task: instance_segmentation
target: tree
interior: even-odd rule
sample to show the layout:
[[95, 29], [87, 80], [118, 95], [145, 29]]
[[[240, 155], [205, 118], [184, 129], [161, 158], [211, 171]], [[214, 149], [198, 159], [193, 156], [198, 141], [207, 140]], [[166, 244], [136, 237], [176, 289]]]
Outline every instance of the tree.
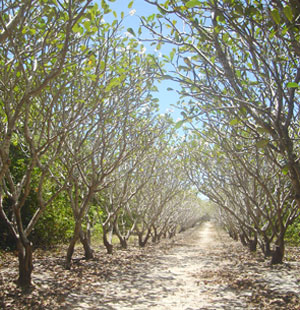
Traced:
[[[146, 0], [159, 8], [160, 13], [154, 17], [142, 18], [143, 25], [151, 30], [159, 45], [168, 43], [174, 46], [168, 58], [174, 69], [163, 78], [171, 78], [182, 85], [182, 100], [180, 104], [184, 118], [182, 122], [192, 120], [201, 128], [204, 122], [215, 122], [215, 126], [219, 125], [220, 120], [230, 126], [235, 126], [235, 134], [241, 137], [246, 130], [248, 136], [240, 140], [240, 151], [247, 151], [251, 140], [252, 146], [260, 147], [259, 156], [270, 158], [281, 171], [289, 177], [292, 194], [290, 205], [294, 205], [294, 200], [300, 207], [300, 169], [297, 152], [298, 146], [298, 108], [300, 75], [299, 64], [299, 28], [297, 22], [300, 8], [291, 2], [267, 1], [165, 1], [161, 2]], [[233, 139], [231, 134], [223, 139]]]
[[135, 229], [141, 247], [144, 247], [147, 243], [151, 235], [151, 232], [162, 219], [164, 212], [176, 197], [186, 190], [189, 184], [183, 174], [182, 167], [176, 153], [176, 147], [168, 141], [168, 145], [163, 149], [160, 152], [155, 164], [152, 177], [142, 189], [135, 196], [135, 197], [131, 203], [130, 215], [137, 219], [137, 223]]
[[[230, 233], [237, 239], [238, 235], [244, 245], [248, 245], [251, 250], [255, 250], [259, 240], [266, 255], [272, 254], [272, 263], [282, 262], [284, 251], [284, 237], [287, 227], [292, 224], [299, 214], [297, 205], [291, 202], [291, 191], [288, 179], [276, 166], [272, 160], [260, 157], [258, 148], [253, 149], [249, 147], [247, 152], [239, 150], [239, 143], [238, 138], [224, 139], [228, 134], [224, 128], [220, 129], [215, 129], [215, 133], [209, 132], [209, 143], [203, 143], [200, 147], [196, 140], [189, 140], [183, 147], [183, 160], [187, 174], [200, 191], [217, 204], [222, 210], [222, 215]], [[275, 239], [276, 251], [270, 252], [270, 242]], [[232, 131], [230, 125], [228, 130]]]
[[[215, 210], [208, 201], [204, 201], [198, 197], [198, 190], [192, 189], [178, 196], [177, 198], [179, 205], [174, 214], [173, 223], [174, 221], [173, 228], [174, 232], [174, 223], [180, 232], [183, 232], [195, 226], [200, 223], [209, 219], [215, 215]], [[171, 237], [172, 235], [172, 229], [171, 231]]]
[[[155, 128], [152, 128], [154, 113], [156, 106], [150, 93], [153, 88], [153, 83], [157, 69], [154, 65], [153, 57], [145, 55], [138, 50], [139, 45], [135, 40], [122, 36], [120, 32], [120, 23], [114, 21], [111, 25], [102, 23], [98, 27], [98, 35], [91, 39], [90, 58], [85, 66], [80, 63], [75, 71], [80, 70], [81, 74], [80, 80], [76, 79], [72, 88], [77, 89], [73, 99], [79, 102], [84, 102], [87, 110], [85, 121], [80, 123], [76, 130], [67, 137], [64, 149], [60, 158], [60, 166], [62, 167], [61, 182], [67, 185], [67, 190], [73, 210], [75, 221], [74, 235], [69, 245], [66, 258], [66, 267], [70, 269], [71, 259], [75, 244], [82, 233], [82, 222], [87, 214], [91, 203], [96, 194], [101, 192], [110, 187], [113, 182], [112, 173], [130, 158], [146, 151], [156, 136]], [[86, 257], [92, 257], [89, 245], [85, 242]], [[81, 238], [82, 242], [86, 238]]]
[[[103, 201], [101, 208], [103, 209], [105, 215], [105, 220], [102, 221], [103, 233], [103, 240], [109, 254], [112, 254], [113, 247], [112, 242], [112, 233], [114, 232], [118, 237], [123, 248], [127, 248], [127, 242], [135, 227], [136, 223], [136, 219], [129, 220], [128, 212], [130, 212], [130, 204], [136, 195], [149, 181], [152, 177], [154, 167], [157, 155], [152, 154], [152, 147], [160, 137], [166, 129], [166, 127], [158, 128], [158, 124], [154, 124], [149, 129], [151, 139], [148, 139], [147, 143], [143, 142], [143, 148], [136, 146], [136, 153], [118, 167], [111, 176], [112, 180], [109, 187], [105, 191], [104, 193], [99, 193], [107, 197]], [[140, 143], [136, 140], [136, 144]]]
[[[248, 3], [241, 1], [235, 1], [231, 3], [219, 1], [197, 1], [179, 2], [167, 1], [163, 4], [156, 4], [162, 12], [158, 17], [158, 23], [161, 24], [160, 20], [164, 20], [170, 30], [169, 34], [160, 33], [153, 30], [155, 35], [163, 42], [168, 42], [177, 46], [178, 56], [175, 62], [174, 50], [170, 56], [170, 60], [174, 61], [175, 73], [174, 79], [182, 83], [183, 89], [182, 94], [193, 99], [191, 103], [185, 110], [187, 117], [193, 117], [215, 111], [230, 114], [232, 119], [247, 125], [252, 129], [253, 141], [265, 141], [265, 146], [279, 153], [284, 159], [284, 165], [278, 163], [282, 168], [288, 167], [290, 177], [292, 182], [296, 201], [299, 193], [299, 169], [294, 145], [297, 137], [296, 124], [297, 112], [298, 84], [300, 77], [298, 66], [297, 52], [291, 46], [290, 42], [294, 42], [293, 37], [299, 36], [298, 30], [291, 22], [295, 21], [297, 16], [290, 6], [286, 5], [284, 11], [284, 16], [270, 3]], [[172, 19], [172, 14], [184, 22], [185, 28], [181, 30]], [[144, 26], [155, 30], [155, 24], [144, 18]], [[283, 29], [278, 29], [282, 19], [286, 21]], [[203, 13], [209, 11], [210, 17]]]
[[[51, 168], [60, 151], [66, 135], [68, 131], [74, 129], [74, 119], [69, 119], [63, 124], [57, 115], [57, 111], [62, 111], [64, 107], [61, 98], [61, 94], [67, 85], [67, 67], [73, 65], [68, 61], [74, 45], [78, 40], [72, 31], [73, 27], [93, 9], [88, 8], [92, 0], [79, 2], [75, 1], [60, 2], [59, 4], [52, 3], [25, 1], [2, 1], [1, 25], [2, 29], [0, 37], [1, 46], [0, 55], [1, 85], [0, 114], [1, 122], [0, 133], [1, 137], [0, 144], [0, 213], [17, 243], [19, 260], [19, 273], [18, 284], [23, 287], [31, 285], [32, 259], [32, 245], [28, 237], [45, 208], [54, 200], [62, 189], [61, 185], [51, 194], [45, 194], [44, 188], [46, 179], [52, 177]], [[39, 178], [37, 187], [39, 206], [30, 221], [25, 226], [21, 215], [22, 209], [31, 190], [33, 174]], [[26, 166], [22, 176], [15, 177], [12, 161], [12, 145], [16, 145], [22, 153]], [[10, 202], [9, 209], [4, 210], [4, 202], [8, 198]], [[79, 117], [74, 110], [72, 116]]]

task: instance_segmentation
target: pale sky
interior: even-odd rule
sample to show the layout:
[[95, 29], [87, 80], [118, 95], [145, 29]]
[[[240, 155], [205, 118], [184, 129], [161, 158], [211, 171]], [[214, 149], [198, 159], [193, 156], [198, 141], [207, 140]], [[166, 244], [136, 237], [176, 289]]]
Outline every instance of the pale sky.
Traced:
[[[116, 0], [115, 2], [111, 2], [107, 1], [111, 9], [117, 13], [119, 18], [121, 12], [124, 12], [124, 16], [126, 16], [123, 23], [124, 31], [130, 27], [136, 32], [139, 26], [139, 20], [138, 16], [148, 16], [152, 14], [157, 12], [154, 6], [151, 5], [142, 0], [135, 0], [131, 8], [128, 8], [128, 4], [132, 1], [128, 0]], [[168, 87], [180, 89], [179, 88], [176, 83], [168, 81], [164, 81], [157, 85], [159, 92], [155, 93], [154, 96], [159, 99], [160, 112], [163, 113], [169, 112], [175, 121], [178, 121], [181, 117], [179, 110], [171, 106], [171, 104], [175, 104], [179, 99], [178, 94], [174, 91], [167, 91]], [[164, 47], [163, 47], [158, 53], [164, 53]], [[166, 47], [166, 53], [171, 49]], [[145, 33], [144, 37], [147, 35]], [[153, 49], [156, 47], [154, 45]]]

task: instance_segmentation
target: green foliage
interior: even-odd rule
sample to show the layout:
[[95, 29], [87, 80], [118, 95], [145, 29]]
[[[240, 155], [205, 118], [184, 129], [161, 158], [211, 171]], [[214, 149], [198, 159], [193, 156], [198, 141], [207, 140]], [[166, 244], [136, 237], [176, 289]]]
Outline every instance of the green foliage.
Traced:
[[263, 139], [259, 140], [256, 144], [257, 147], [259, 148], [263, 148], [267, 146], [269, 142], [269, 140], [267, 139]]
[[299, 84], [294, 82], [289, 82], [287, 85], [288, 88], [299, 88]]
[[279, 25], [281, 20], [279, 11], [277, 9], [273, 9], [271, 12], [271, 15], [273, 19], [276, 23], [277, 24]]
[[184, 5], [188, 8], [192, 8], [198, 6], [196, 5], [201, 5], [201, 1], [197, 0], [191, 0], [189, 1]]
[[[7, 250], [15, 249], [16, 248], [15, 241], [13, 237], [10, 233], [1, 217], [0, 218], [0, 237], [1, 235], [0, 242], [0, 249]], [[6, 215], [11, 216], [11, 211], [10, 213], [9, 206], [10, 206], [12, 202], [9, 199], [5, 198], [3, 203], [4, 205], [4, 211], [8, 214]]]
[[69, 241], [72, 236], [74, 227], [74, 220], [71, 208], [67, 199], [67, 196], [63, 193], [47, 208], [38, 222], [34, 230], [29, 237], [33, 242], [35, 246], [40, 247], [47, 247], [52, 246], [56, 244], [65, 243]]
[[[33, 243], [35, 247], [47, 247], [66, 242], [69, 240], [73, 233], [74, 221], [71, 209], [69, 203], [65, 194], [60, 194], [44, 212], [34, 229], [29, 236], [29, 238]], [[39, 206], [37, 199], [37, 189], [33, 182], [33, 187], [28, 196], [22, 210], [22, 221], [26, 226]], [[5, 249], [15, 249], [16, 247], [15, 242], [1, 218], [0, 219], [0, 233], [1, 237], [0, 242], [0, 248]], [[11, 202], [7, 197], [4, 201], [4, 209], [9, 217], [11, 217], [11, 212], [9, 212]]]
[[128, 32], [134, 36], [136, 36], [136, 35], [133, 29], [131, 27], [127, 29], [127, 33]]
[[293, 245], [295, 245], [299, 246], [300, 244], [300, 218], [298, 218], [293, 224], [288, 227], [285, 237], [287, 242]]
[[132, 9], [133, 2], [135, 1], [131, 1], [128, 5], [129, 10], [131, 7]]

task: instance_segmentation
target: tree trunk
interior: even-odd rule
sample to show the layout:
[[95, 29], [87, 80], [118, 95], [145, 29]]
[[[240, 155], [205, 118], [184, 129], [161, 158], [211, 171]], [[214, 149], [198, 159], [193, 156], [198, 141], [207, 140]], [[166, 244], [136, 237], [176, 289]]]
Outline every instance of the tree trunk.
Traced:
[[239, 238], [240, 236], [240, 240], [243, 246], [247, 246], [246, 237], [244, 233], [240, 233]]
[[69, 244], [69, 246], [67, 252], [65, 264], [65, 268], [68, 270], [70, 270], [71, 266], [71, 262], [72, 256], [74, 252], [74, 248], [77, 240], [78, 238], [79, 237], [74, 235], [71, 240]]
[[69, 246], [67, 252], [65, 264], [65, 268], [68, 270], [69, 270], [71, 266], [71, 262], [72, 256], [74, 252], [75, 245], [78, 239], [79, 239], [81, 228], [81, 221], [77, 221], [75, 224], [73, 237], [72, 238], [69, 244]]
[[31, 286], [32, 285], [31, 280], [31, 275], [33, 270], [32, 257], [32, 244], [29, 240], [25, 240], [25, 244], [20, 240], [18, 240], [17, 243], [18, 252], [19, 266], [19, 277], [17, 281], [18, 286], [22, 287], [23, 288], [27, 288]]
[[265, 258], [272, 256], [272, 251], [270, 247], [271, 242], [272, 238], [269, 238], [266, 234], [265, 232], [263, 235], [263, 241], [261, 243], [261, 248], [264, 254]]
[[[5, 310], [6, 308], [5, 304], [6, 304], [4, 295], [4, 291], [3, 290], [0, 294], [0, 309], [1, 309]], [[0, 280], [0, 284], [3, 288], [5, 287], [4, 284], [4, 280], [2, 275], [1, 274]]]
[[251, 252], [255, 252], [257, 248], [257, 240], [258, 242], [257, 237], [256, 235], [252, 241], [250, 238], [249, 243], [249, 249]]
[[127, 236], [125, 236], [121, 233], [119, 228], [118, 225], [117, 221], [115, 221], [114, 226], [114, 231], [118, 238], [120, 242], [121, 248], [123, 249], [127, 249], [127, 241], [130, 235], [130, 233], [127, 234]]
[[232, 229], [228, 229], [229, 236], [233, 239], [233, 240], [238, 241], [238, 234]]
[[173, 229], [169, 231], [169, 239], [173, 238], [176, 234], [176, 228], [173, 228]]
[[153, 225], [153, 229], [152, 242], [155, 243], [158, 241], [158, 237], [157, 230]]
[[272, 253], [270, 246], [270, 242], [268, 241], [264, 243], [264, 253], [265, 257], [269, 257], [273, 254]]
[[103, 226], [103, 241], [104, 245], [106, 248], [108, 254], [113, 254], [112, 236], [112, 229], [108, 230], [107, 230], [105, 226]]
[[85, 256], [86, 259], [92, 259], [94, 256], [94, 252], [92, 248], [91, 249], [90, 232], [88, 231], [85, 232], [81, 229], [79, 234], [80, 238], [80, 240], [84, 248]]
[[284, 238], [280, 236], [276, 243], [275, 248], [275, 249], [272, 253], [271, 264], [281, 264], [283, 261], [285, 247], [284, 246]]
[[158, 236], [154, 235], [152, 237], [152, 242], [155, 243], [158, 241], [157, 237]]
[[144, 239], [143, 238], [143, 233], [138, 233], [138, 238], [139, 246], [141, 247], [145, 247], [146, 243], [147, 243], [150, 236], [151, 230], [152, 229], [148, 229], [147, 233]]
[[125, 237], [118, 236], [120, 243], [120, 244], [123, 249], [127, 249], [127, 241]]

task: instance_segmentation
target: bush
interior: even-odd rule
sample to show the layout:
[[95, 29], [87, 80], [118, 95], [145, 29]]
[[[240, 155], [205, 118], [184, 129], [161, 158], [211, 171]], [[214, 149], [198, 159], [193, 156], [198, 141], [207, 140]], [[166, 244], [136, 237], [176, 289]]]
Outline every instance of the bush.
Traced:
[[67, 200], [65, 195], [62, 195], [55, 200], [45, 211], [39, 220], [33, 231], [30, 236], [30, 239], [36, 247], [50, 247], [56, 244], [68, 242], [71, 237], [72, 237], [74, 225], [74, 219], [72, 213], [71, 207]]
[[293, 224], [288, 227], [285, 237], [287, 242], [293, 245], [300, 245], [300, 219], [298, 218]]
[[[61, 194], [45, 211], [37, 223], [34, 229], [29, 236], [29, 238], [33, 243], [35, 247], [50, 247], [56, 244], [67, 242], [71, 237], [73, 233], [74, 221], [71, 208], [64, 194]], [[27, 225], [32, 216], [38, 207], [36, 192], [32, 191], [31, 192], [22, 209], [22, 216], [24, 224]], [[3, 220], [0, 217], [0, 248], [6, 250], [12, 250], [16, 249], [15, 240], [6, 227]], [[7, 199], [4, 204], [5, 209], [9, 208], [9, 202]]]

